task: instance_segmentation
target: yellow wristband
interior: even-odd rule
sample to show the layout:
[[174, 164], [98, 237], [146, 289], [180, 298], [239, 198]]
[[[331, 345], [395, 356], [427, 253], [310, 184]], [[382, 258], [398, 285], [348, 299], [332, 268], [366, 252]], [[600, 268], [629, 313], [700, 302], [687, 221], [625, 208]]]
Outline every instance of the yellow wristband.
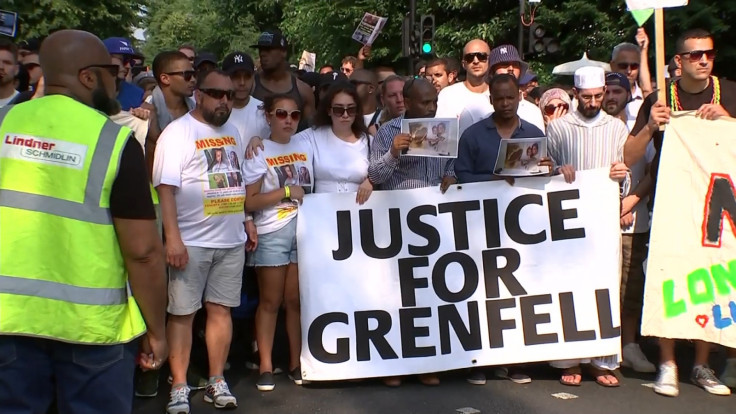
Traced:
[[290, 198], [290, 190], [289, 186], [286, 186], [284, 187], [285, 191], [285, 198]]

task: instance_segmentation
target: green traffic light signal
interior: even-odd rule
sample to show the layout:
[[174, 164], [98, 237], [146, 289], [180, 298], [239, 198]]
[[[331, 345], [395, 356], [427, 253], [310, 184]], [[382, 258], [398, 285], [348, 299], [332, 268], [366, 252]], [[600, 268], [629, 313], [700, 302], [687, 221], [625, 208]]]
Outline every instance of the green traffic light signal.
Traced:
[[426, 54], [431, 54], [432, 52], [432, 46], [430, 43], [426, 42], [422, 44], [422, 52]]

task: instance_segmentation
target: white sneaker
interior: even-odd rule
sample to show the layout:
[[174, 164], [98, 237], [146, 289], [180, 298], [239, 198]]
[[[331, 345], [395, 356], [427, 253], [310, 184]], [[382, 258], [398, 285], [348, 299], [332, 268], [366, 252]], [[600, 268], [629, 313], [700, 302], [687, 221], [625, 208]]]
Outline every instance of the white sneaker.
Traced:
[[726, 366], [720, 379], [723, 383], [730, 388], [736, 388], [736, 358], [730, 358], [726, 360]]
[[629, 343], [623, 347], [622, 352], [623, 361], [622, 362], [622, 366], [633, 369], [634, 371], [642, 373], [653, 373], [657, 371], [656, 366], [649, 361], [648, 360], [637, 343]]
[[659, 373], [653, 390], [658, 394], [673, 397], [679, 396], [679, 387], [677, 366], [674, 364], [661, 364], [659, 367]]
[[222, 379], [219, 379], [207, 385], [204, 397], [204, 402], [213, 403], [215, 407], [219, 409], [222, 408], [232, 409], [237, 407], [237, 399], [232, 395], [226, 382]]
[[190, 389], [186, 386], [182, 385], [180, 386], [175, 386], [170, 392], [170, 397], [167, 406], [166, 410], [167, 414], [190, 414], [189, 393]]

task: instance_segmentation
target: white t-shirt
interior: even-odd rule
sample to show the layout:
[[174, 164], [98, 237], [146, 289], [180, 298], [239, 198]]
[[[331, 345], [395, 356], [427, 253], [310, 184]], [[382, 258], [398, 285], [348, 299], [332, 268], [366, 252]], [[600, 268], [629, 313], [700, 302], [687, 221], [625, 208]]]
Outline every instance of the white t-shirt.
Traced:
[[[267, 193], [288, 186], [302, 186], [307, 194], [312, 193], [313, 177], [312, 163], [313, 159], [312, 147], [307, 140], [291, 138], [289, 144], [281, 144], [271, 140], [263, 141], [264, 149], [251, 159], [244, 162], [244, 175], [246, 184], [250, 185], [263, 179], [260, 193]], [[254, 213], [254, 220], [258, 234], [267, 234], [281, 229], [297, 216], [297, 203], [288, 199], [284, 199], [276, 205]]]
[[364, 119], [364, 123], [366, 127], [370, 127], [371, 123], [371, 121], [375, 119], [374, 124], [375, 124], [379, 121], [381, 113], [377, 110], [372, 113], [363, 115]]
[[315, 183], [315, 193], [357, 192], [359, 186], [367, 177], [369, 162], [369, 136], [363, 135], [357, 142], [349, 143], [337, 137], [329, 126], [314, 129], [310, 127], [296, 135], [291, 139], [303, 139], [311, 145], [313, 152], [313, 163]]
[[4, 107], [5, 106], [11, 102], [19, 93], [17, 90], [13, 90], [13, 93], [7, 98], [0, 98], [0, 108]]
[[189, 113], [167, 125], [158, 140], [154, 158], [153, 181], [154, 186], [164, 184], [176, 187], [175, 196], [178, 223], [183, 243], [187, 246], [211, 248], [232, 248], [245, 243], [246, 237], [243, 225], [244, 217], [245, 189], [241, 163], [244, 158], [245, 148], [236, 128], [229, 122], [218, 128], [200, 122]]
[[245, 145], [248, 145], [252, 137], [257, 136], [264, 140], [269, 138], [270, 134], [270, 128], [266, 120], [264, 111], [258, 108], [263, 102], [251, 96], [248, 104], [242, 108], [233, 108], [228, 122], [233, 124], [237, 129]]
[[467, 89], [463, 81], [449, 86], [441, 90], [439, 94], [436, 114], [434, 118], [459, 118], [462, 112], [470, 102], [477, 100], [484, 100], [488, 102], [490, 94], [488, 89], [481, 93], [473, 92]]
[[[644, 233], [649, 231], [650, 225], [649, 208], [648, 210], [649, 195], [641, 198], [632, 210], [633, 216], [633, 225], [622, 229], [622, 234]], [[647, 165], [652, 162], [656, 153], [652, 140], [650, 140], [646, 150], [645, 156], [631, 167], [631, 185], [630, 192], [633, 192], [646, 175]], [[634, 100], [627, 104], [625, 109], [627, 116], [627, 126], [630, 132], [636, 121], [636, 117], [643, 101], [641, 99]], [[634, 114], [632, 120], [630, 113]]]
[[[459, 122], [459, 134], [461, 135], [467, 128], [491, 115], [494, 111], [489, 98], [487, 97], [482, 99], [476, 98], [466, 104], [465, 108], [460, 115]], [[540, 109], [535, 105], [525, 99], [521, 99], [517, 111], [517, 115], [522, 119], [538, 127], [541, 131], [545, 131], [544, 120]]]

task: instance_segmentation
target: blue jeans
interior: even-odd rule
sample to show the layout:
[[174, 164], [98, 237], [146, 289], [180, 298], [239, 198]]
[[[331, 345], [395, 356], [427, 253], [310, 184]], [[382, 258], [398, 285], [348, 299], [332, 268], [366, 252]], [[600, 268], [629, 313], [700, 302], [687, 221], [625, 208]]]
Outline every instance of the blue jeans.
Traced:
[[59, 414], [130, 414], [132, 410], [135, 360], [138, 349], [138, 341], [117, 345], [85, 345], [69, 344], [47, 339], [0, 335], [0, 411], [4, 414], [46, 414], [51, 403], [56, 397]]

